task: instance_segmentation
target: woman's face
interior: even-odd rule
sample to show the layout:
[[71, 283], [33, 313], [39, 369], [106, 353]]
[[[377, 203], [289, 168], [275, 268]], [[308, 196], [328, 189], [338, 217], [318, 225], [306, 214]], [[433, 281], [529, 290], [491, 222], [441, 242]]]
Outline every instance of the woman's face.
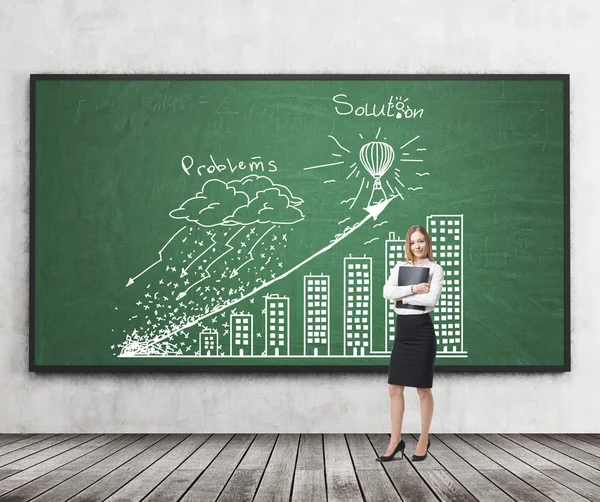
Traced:
[[412, 253], [415, 258], [422, 259], [426, 257], [428, 253], [427, 244], [425, 237], [421, 232], [417, 231], [411, 235], [411, 240], [410, 244]]

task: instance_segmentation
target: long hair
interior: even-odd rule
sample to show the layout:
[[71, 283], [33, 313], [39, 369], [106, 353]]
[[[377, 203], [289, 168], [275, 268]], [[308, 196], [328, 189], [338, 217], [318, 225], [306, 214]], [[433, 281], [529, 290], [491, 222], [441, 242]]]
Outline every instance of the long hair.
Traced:
[[427, 247], [427, 257], [431, 262], [435, 262], [430, 238], [428, 233], [426, 229], [419, 225], [412, 225], [408, 230], [406, 235], [405, 248], [406, 260], [412, 262], [414, 258], [411, 249], [411, 237], [415, 232], [419, 232], [424, 235]]

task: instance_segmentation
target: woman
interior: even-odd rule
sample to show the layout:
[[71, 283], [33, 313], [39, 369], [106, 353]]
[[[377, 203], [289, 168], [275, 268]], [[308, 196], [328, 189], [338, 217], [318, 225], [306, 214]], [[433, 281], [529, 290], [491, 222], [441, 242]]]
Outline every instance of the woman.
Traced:
[[[436, 336], [430, 315], [439, 300], [444, 280], [443, 268], [434, 262], [430, 238], [425, 228], [414, 224], [408, 230], [405, 243], [406, 261], [395, 265], [384, 287], [383, 297], [396, 303], [396, 332], [394, 345], [391, 353], [388, 378], [390, 401], [391, 436], [389, 445], [384, 455], [377, 458], [379, 462], [391, 461], [398, 452], [403, 453], [405, 444], [401, 437], [404, 408], [404, 390], [406, 386], [416, 388], [420, 399], [421, 433], [412, 460], [420, 461], [426, 458], [430, 443], [428, 437], [433, 414], [434, 404], [432, 393], [433, 369], [436, 352]], [[399, 267], [429, 267], [429, 281], [409, 286], [398, 286]]]

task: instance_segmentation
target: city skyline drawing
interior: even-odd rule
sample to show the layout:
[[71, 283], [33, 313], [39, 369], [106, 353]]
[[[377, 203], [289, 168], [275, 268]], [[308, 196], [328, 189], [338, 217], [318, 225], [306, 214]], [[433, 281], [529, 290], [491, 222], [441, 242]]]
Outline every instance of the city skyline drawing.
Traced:
[[[348, 216], [337, 223], [340, 229], [327, 244], [298, 263], [290, 263], [288, 246], [296, 226], [311, 219], [311, 211], [292, 189], [263, 174], [251, 174], [232, 181], [209, 179], [203, 183], [201, 190], [172, 210], [168, 216], [185, 224], [161, 248], [156, 261], [128, 280], [126, 287], [133, 288], [164, 267], [156, 282], [147, 284], [143, 297], [136, 304], [144, 314], [128, 317], [134, 328], [124, 331], [124, 342], [110, 347], [116, 357], [266, 358], [389, 357], [393, 343], [393, 309], [386, 303], [384, 319], [374, 318], [374, 305], [382, 293], [373, 286], [386, 281], [387, 277], [373, 275], [383, 261], [385, 273], [403, 258], [403, 241], [391, 230], [384, 242], [381, 237], [391, 223], [381, 216], [392, 201], [405, 201], [405, 195], [423, 190], [423, 186], [406, 186], [402, 179], [402, 169], [392, 165], [397, 155], [387, 138], [380, 139], [380, 127], [372, 141], [362, 140], [362, 147], [354, 154], [332, 135], [335, 161], [305, 167], [302, 171], [346, 169], [334, 177], [330, 173], [324, 184], [335, 183], [341, 179], [356, 179], [357, 190], [352, 198], [339, 201]], [[447, 282], [434, 315], [439, 355], [445, 357], [466, 357], [463, 336], [463, 269], [462, 265], [463, 215], [428, 215], [426, 219], [434, 251], [445, 269]], [[310, 263], [368, 224], [372, 224], [373, 236], [362, 243], [369, 253], [345, 256], [333, 267], [318, 269]], [[398, 162], [422, 163], [424, 159], [411, 157], [408, 146], [420, 157], [428, 148], [417, 147], [420, 139], [418, 135], [400, 145]], [[297, 271], [296, 280], [302, 284], [300, 299], [277, 289], [277, 283]], [[431, 175], [423, 170], [412, 173], [420, 180]], [[343, 286], [335, 286], [331, 276], [343, 278]]]

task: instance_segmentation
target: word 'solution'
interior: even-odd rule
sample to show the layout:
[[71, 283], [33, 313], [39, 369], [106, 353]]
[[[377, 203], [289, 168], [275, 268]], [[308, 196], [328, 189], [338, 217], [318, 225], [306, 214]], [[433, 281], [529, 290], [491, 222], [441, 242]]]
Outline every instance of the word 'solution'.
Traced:
[[414, 118], [421, 118], [425, 110], [412, 108], [407, 102], [409, 98], [403, 98], [400, 96], [391, 96], [386, 104], [370, 104], [366, 102], [357, 106], [348, 101], [348, 96], [345, 94], [337, 94], [332, 99], [335, 104], [335, 110], [337, 114], [343, 116], [350, 115], [370, 117], [375, 117], [384, 116], [398, 119], [405, 118], [409, 119]]

